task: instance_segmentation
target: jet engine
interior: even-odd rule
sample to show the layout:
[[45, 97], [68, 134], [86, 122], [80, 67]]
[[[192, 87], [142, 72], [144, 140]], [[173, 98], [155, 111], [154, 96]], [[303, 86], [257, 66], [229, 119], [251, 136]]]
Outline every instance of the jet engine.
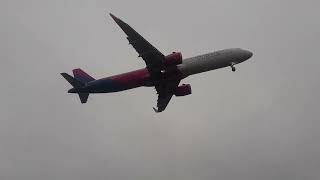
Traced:
[[163, 63], [165, 67], [170, 66], [174, 66], [182, 63], [182, 54], [179, 52], [174, 52], [171, 54], [166, 56], [164, 61]]
[[179, 86], [175, 89], [175, 96], [183, 96], [190, 95], [192, 93], [191, 86], [190, 84], [181, 84], [183, 85]]

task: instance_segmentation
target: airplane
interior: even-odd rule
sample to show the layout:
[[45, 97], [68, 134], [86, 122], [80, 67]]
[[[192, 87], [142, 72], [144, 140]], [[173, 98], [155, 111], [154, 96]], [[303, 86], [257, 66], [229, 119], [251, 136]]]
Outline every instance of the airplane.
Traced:
[[65, 72], [60, 74], [74, 87], [67, 91], [70, 93], [75, 93], [79, 95], [81, 103], [86, 103], [88, 98], [89, 94], [102, 93], [109, 93], [122, 91], [140, 87], [155, 87], [156, 91], [158, 95], [157, 106], [153, 108], [156, 113], [161, 112], [165, 110], [173, 95], [179, 97], [189, 95], [192, 93], [190, 84], [185, 84], [179, 85], [181, 80], [191, 75], [226, 67], [231, 67], [231, 71], [236, 71], [235, 65], [244, 62], [253, 56], [252, 52], [238, 48], [226, 49], [213, 52], [189, 58], [183, 58], [181, 52], [174, 52], [168, 55], [164, 55], [137, 32], [125, 22], [110, 13], [110, 15], [115, 22], [125, 33], [129, 42], [144, 61], [147, 67], [133, 71], [96, 80], [88, 74], [79, 68], [73, 70], [73, 77]]

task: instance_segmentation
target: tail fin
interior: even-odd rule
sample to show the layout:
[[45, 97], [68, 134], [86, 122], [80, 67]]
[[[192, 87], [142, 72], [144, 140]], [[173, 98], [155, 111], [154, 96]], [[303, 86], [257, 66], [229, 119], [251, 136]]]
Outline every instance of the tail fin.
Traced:
[[92, 81], [96, 80], [81, 69], [79, 68], [75, 69], [73, 71], [74, 78], [79, 81], [85, 84], [91, 81]]
[[[66, 73], [61, 73], [61, 74], [75, 89], [83, 87], [86, 84], [82, 82]], [[82, 104], [86, 103], [89, 96], [89, 93], [78, 93], [80, 100]]]

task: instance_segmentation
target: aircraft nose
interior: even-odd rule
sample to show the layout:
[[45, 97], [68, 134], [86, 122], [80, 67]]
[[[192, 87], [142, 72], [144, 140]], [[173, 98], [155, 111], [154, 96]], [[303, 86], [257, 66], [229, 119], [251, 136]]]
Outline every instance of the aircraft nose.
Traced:
[[253, 56], [253, 53], [247, 50], [239, 49], [239, 54], [241, 61], [242, 62], [247, 60]]
[[244, 56], [246, 60], [251, 58], [253, 55], [253, 53], [247, 50], [244, 51]]

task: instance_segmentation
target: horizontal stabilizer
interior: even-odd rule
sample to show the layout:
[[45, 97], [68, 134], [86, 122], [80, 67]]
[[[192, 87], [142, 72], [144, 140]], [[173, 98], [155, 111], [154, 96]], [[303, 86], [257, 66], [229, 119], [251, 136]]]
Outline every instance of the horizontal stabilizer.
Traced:
[[83, 86], [84, 84], [79, 81], [68, 74], [66, 73], [61, 73], [61, 74], [73, 87], [78, 88]]
[[89, 95], [89, 93], [78, 93], [81, 103], [83, 104], [87, 102]]

